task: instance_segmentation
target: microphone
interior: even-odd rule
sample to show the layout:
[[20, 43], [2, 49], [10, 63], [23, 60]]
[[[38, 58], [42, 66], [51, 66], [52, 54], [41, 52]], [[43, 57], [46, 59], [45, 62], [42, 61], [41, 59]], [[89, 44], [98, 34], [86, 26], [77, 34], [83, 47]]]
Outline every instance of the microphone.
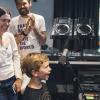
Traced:
[[67, 58], [69, 50], [66, 48], [62, 51], [64, 52], [62, 54], [59, 58], [59, 63], [63, 65], [66, 63], [68, 63]]
[[62, 53], [60, 57], [59, 58], [59, 64], [65, 65], [63, 64], [69, 64], [68, 60], [67, 59], [69, 51], [68, 47], [69, 49], [69, 44], [71, 37], [70, 39], [70, 35], [65, 43], [63, 48], [64, 48]]

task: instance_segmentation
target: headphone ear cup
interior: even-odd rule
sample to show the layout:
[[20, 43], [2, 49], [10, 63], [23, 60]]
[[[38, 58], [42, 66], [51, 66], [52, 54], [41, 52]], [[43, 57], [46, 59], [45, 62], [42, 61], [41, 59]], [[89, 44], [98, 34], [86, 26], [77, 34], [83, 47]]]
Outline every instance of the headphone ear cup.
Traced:
[[[94, 20], [90, 18], [78, 18], [74, 20], [74, 42], [75, 40], [74, 44], [75, 48], [80, 47], [78, 48], [79, 50], [83, 48], [84, 49], [92, 49], [93, 48], [94, 50], [95, 46], [93, 45], [97, 45], [94, 43], [96, 42], [95, 38], [94, 29], [94, 21], [93, 23]], [[79, 43], [79, 47], [78, 45]]]
[[57, 35], [61, 35], [59, 36], [65, 35], [69, 35], [72, 31], [72, 26], [73, 20], [70, 18], [59, 18], [55, 19], [54, 23], [55, 21], [54, 26], [54, 31], [55, 33], [53, 34]]
[[83, 24], [85, 25], [81, 24], [80, 24], [77, 29], [77, 32], [82, 35], [89, 35], [92, 31], [92, 29], [90, 25], [88, 24]]
[[57, 35], [67, 35], [69, 32], [69, 25], [67, 24], [57, 24], [56, 27], [55, 31]]
[[78, 18], [74, 20], [74, 35], [80, 34], [81, 35], [89, 35], [94, 34], [94, 30], [93, 32], [94, 28], [93, 29], [94, 26], [92, 20], [93, 19], [85, 18]]

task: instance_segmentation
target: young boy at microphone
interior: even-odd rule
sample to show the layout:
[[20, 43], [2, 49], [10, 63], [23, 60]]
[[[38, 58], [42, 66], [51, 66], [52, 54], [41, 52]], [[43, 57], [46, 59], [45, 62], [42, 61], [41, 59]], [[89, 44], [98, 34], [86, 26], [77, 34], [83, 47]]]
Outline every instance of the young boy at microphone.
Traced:
[[22, 65], [23, 72], [25, 72], [27, 76], [31, 78], [31, 79], [25, 90], [23, 95], [22, 96], [22, 100], [51, 100], [51, 97], [48, 90], [46, 86], [46, 83], [42, 83], [41, 80], [48, 80], [50, 72], [51, 72], [51, 69], [49, 65], [49, 59], [46, 54], [38, 53], [32, 53], [28, 54], [23, 60]]

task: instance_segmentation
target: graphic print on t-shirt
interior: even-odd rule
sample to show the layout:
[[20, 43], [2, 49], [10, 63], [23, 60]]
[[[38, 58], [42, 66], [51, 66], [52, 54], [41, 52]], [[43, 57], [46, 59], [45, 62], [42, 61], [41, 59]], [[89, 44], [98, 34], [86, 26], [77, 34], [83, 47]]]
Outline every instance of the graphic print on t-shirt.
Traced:
[[[27, 36], [26, 35], [22, 41], [21, 40], [20, 46], [20, 50], [21, 50], [25, 49], [23, 50], [28, 49], [34, 49], [34, 47], [33, 43], [32, 43], [29, 41], [33, 38], [29, 38], [31, 37], [28, 35]], [[18, 31], [19, 33], [23, 31], [25, 29], [26, 25], [24, 24], [19, 24], [18, 27]], [[30, 34], [30, 33], [29, 32], [29, 34]], [[30, 39], [30, 40], [29, 40], [29, 39]]]
[[[36, 52], [40, 52], [40, 45], [38, 40], [33, 30], [30, 30], [30, 31], [27, 36], [25, 36], [23, 40], [22, 40], [18, 46], [19, 50], [19, 52], [21, 55], [21, 59], [22, 59], [29, 53]], [[18, 33], [19, 32], [23, 31], [23, 30], [25, 27], [25, 23], [23, 23], [22, 21], [18, 23], [17, 28]]]
[[26, 25], [24, 24], [19, 24], [18, 27], [18, 32], [22, 32]]

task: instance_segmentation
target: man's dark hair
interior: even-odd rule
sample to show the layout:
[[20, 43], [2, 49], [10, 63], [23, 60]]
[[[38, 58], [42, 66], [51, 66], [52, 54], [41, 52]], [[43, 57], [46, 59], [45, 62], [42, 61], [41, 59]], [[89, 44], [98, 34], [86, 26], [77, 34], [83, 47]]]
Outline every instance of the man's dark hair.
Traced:
[[11, 17], [11, 14], [9, 10], [5, 8], [1, 7], [0, 8], [0, 17], [3, 15], [7, 14], [6, 13], [10, 15]]
[[[22, 1], [20, 0], [15, 0], [15, 4], [16, 3], [19, 1]], [[27, 0], [29, 3], [33, 1], [31, 0]]]

